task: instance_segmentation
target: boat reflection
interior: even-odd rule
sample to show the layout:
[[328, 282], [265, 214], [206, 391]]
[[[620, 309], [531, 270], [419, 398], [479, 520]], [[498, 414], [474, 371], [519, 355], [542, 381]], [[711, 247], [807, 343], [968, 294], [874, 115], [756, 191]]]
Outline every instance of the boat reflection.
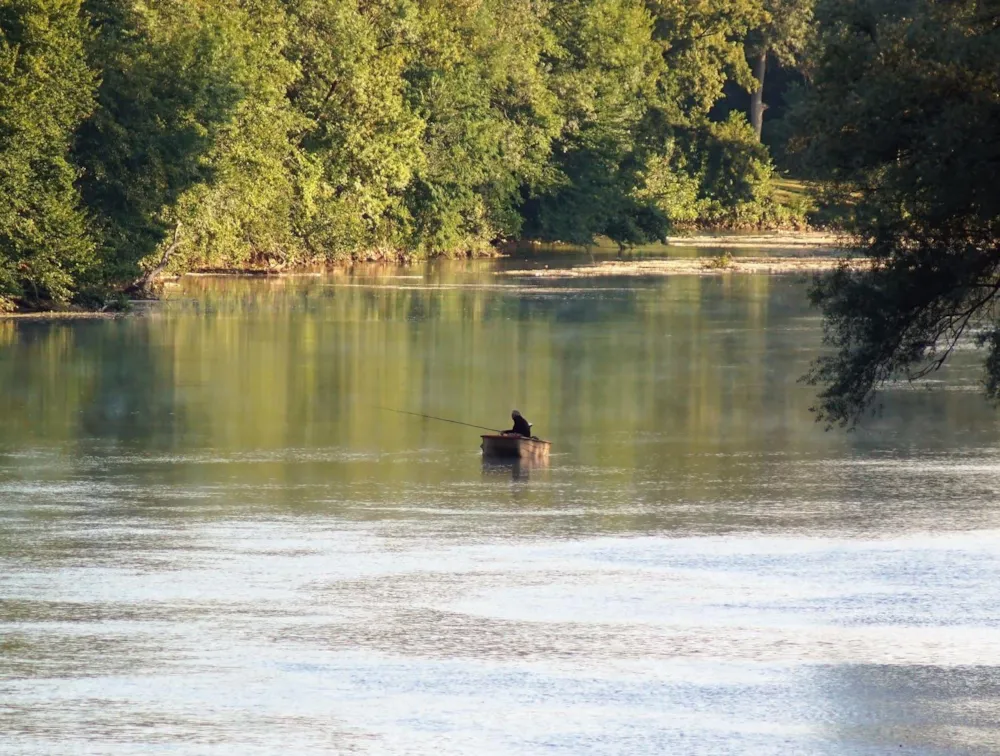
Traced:
[[547, 470], [549, 466], [549, 458], [539, 459], [527, 459], [483, 456], [482, 461], [483, 477], [491, 477], [510, 476], [512, 480], [529, 480], [533, 473], [543, 470]]

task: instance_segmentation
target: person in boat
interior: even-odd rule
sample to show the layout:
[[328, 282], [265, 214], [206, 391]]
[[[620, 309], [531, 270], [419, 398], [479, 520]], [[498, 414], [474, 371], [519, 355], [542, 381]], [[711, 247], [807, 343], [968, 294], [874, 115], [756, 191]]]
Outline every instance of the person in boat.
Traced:
[[514, 409], [511, 414], [513, 422], [513, 428], [504, 432], [510, 434], [517, 434], [527, 438], [532, 437], [531, 425], [521, 414], [518, 410]]

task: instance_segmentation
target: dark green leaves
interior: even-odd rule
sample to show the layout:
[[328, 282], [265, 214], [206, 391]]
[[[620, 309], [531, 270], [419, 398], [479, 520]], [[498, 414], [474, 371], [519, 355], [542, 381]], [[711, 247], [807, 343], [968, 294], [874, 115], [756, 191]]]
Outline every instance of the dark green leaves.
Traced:
[[[854, 0], [820, 4], [819, 13], [825, 22], [813, 91], [796, 115], [811, 164], [820, 176], [831, 177], [856, 203], [856, 229], [875, 262], [872, 271], [839, 274], [816, 287], [815, 298], [827, 317], [828, 340], [836, 353], [817, 364], [812, 379], [826, 386], [818, 411], [821, 418], [836, 423], [854, 423], [869, 404], [875, 390], [889, 380], [917, 378], [941, 366], [956, 344], [978, 330], [995, 330], [994, 302], [1000, 281], [1000, 140], [1000, 34], [993, 2], [931, 0]], [[992, 393], [998, 381], [996, 354], [988, 355], [986, 385]], [[997, 340], [990, 336], [980, 342], [994, 350]]]
[[84, 29], [79, 16], [79, 3], [68, 0], [12, 0], [0, 8], [0, 207], [0, 305], [5, 298], [32, 304], [47, 300], [65, 302], [94, 266], [93, 246], [73, 183], [78, 173], [67, 157], [76, 127], [92, 109], [95, 76], [85, 63], [83, 52]]

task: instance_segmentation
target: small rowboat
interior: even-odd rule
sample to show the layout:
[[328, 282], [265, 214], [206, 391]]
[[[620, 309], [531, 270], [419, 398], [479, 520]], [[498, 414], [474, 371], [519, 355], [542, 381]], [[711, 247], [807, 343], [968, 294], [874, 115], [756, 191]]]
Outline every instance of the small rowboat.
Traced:
[[483, 457], [493, 457], [514, 458], [534, 460], [548, 460], [551, 443], [534, 437], [530, 438], [514, 434], [491, 434], [481, 436], [482, 440]]

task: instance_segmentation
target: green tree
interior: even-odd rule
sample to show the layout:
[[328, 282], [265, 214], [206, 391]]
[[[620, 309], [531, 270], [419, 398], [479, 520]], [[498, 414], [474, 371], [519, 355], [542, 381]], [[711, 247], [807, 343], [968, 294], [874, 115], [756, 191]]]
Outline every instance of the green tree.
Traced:
[[767, 220], [776, 209], [770, 195], [771, 162], [767, 152], [756, 141], [742, 116], [732, 114], [723, 122], [712, 121], [711, 110], [724, 96], [725, 85], [731, 81], [748, 90], [754, 83], [742, 48], [749, 31], [765, 22], [767, 17], [759, 0], [646, 0], [656, 20], [654, 34], [664, 62], [657, 86], [657, 98], [648, 111], [642, 130], [647, 179], [642, 191], [652, 198], [671, 224], [697, 222], [727, 226], [755, 226]]
[[[182, 269], [194, 266], [242, 266], [266, 263], [282, 265], [304, 262], [309, 255], [300, 234], [302, 216], [309, 199], [309, 184], [316, 167], [298, 144], [300, 136], [313, 123], [290, 103], [287, 92], [298, 83], [299, 69], [287, 56], [291, 24], [279, 0], [248, 0], [222, 6], [216, 18], [218, 41], [229, 60], [223, 74], [240, 98], [225, 117], [215, 125], [212, 140], [199, 159], [207, 174], [177, 197], [176, 206], [163, 209], [161, 218], [181, 225], [178, 266]], [[160, 247], [174, 243], [166, 239]], [[162, 259], [159, 250], [153, 259]]]
[[766, 214], [770, 163], [741, 118], [714, 123], [709, 114], [729, 80], [750, 87], [753, 80], [741, 49], [748, 30], [764, 24], [760, 0], [91, 0], [11, 0], [0, 7], [0, 190], [0, 292], [5, 296], [64, 300], [76, 295], [138, 290], [164, 267], [289, 265], [351, 257], [456, 254], [478, 251], [520, 236], [588, 243], [600, 234], [629, 245], [659, 238], [676, 222], [757, 223]]
[[604, 234], [621, 243], [637, 243], [662, 236], [667, 224], [653, 204], [634, 194], [641, 182], [643, 164], [636, 152], [637, 132], [655, 95], [662, 62], [660, 50], [653, 39], [654, 18], [640, 0], [574, 0], [553, 6], [548, 23], [560, 45], [546, 56], [551, 72], [551, 86], [558, 99], [563, 126], [553, 146], [553, 171], [544, 175], [544, 182], [530, 186], [524, 209], [527, 234], [532, 237], [589, 244], [596, 235]]
[[0, 308], [5, 298], [37, 304], [46, 301], [65, 302], [71, 298], [94, 264], [94, 247], [74, 184], [77, 173], [67, 156], [75, 128], [93, 109], [94, 74], [85, 63], [83, 47], [84, 35], [79, 0], [9, 0], [0, 7]]
[[1000, 6], [993, 0], [832, 0], [820, 4], [817, 15], [824, 25], [813, 88], [795, 116], [811, 166], [857, 202], [857, 234], [873, 263], [859, 269], [846, 267], [816, 285], [812, 298], [823, 309], [831, 354], [816, 363], [810, 377], [823, 387], [817, 411], [829, 423], [853, 424], [864, 414], [877, 389], [892, 379], [915, 379], [941, 367], [958, 344], [973, 333], [986, 348], [985, 390], [990, 397], [1000, 399], [1000, 326], [996, 318], [996, 296], [1000, 286], [1000, 194], [997, 190], [1000, 161]]
[[764, 22], [748, 34], [746, 44], [746, 55], [751, 62], [755, 83], [751, 92], [750, 111], [750, 121], [759, 142], [763, 127], [765, 106], [763, 97], [769, 57], [782, 64], [793, 66], [801, 64], [811, 36], [814, 10], [816, 0], [764, 0], [763, 4], [766, 15]]
[[291, 92], [292, 103], [311, 123], [300, 144], [319, 167], [311, 203], [303, 217], [302, 230], [309, 248], [328, 255], [409, 252], [425, 254], [466, 252], [519, 232], [519, 186], [543, 172], [559, 118], [539, 59], [550, 40], [533, 3], [528, 0], [487, 0], [477, 3], [449, 0], [355, 3], [342, 0], [300, 0], [290, 5], [295, 24], [291, 56], [303, 73]]
[[411, 2], [374, 1], [362, 4], [340, 0], [293, 0], [287, 4], [291, 26], [288, 56], [302, 73], [288, 93], [293, 107], [307, 123], [297, 138], [305, 159], [297, 231], [310, 253], [322, 257], [348, 256], [375, 248], [396, 248], [404, 246], [401, 235], [408, 219], [403, 196], [423, 158], [419, 145], [424, 124], [406, 103], [404, 70], [418, 50], [419, 26], [418, 8]]
[[743, 43], [750, 30], [763, 24], [767, 18], [760, 0], [646, 0], [646, 4], [655, 19], [654, 37], [661, 51], [665, 65], [660, 77], [658, 105], [669, 123], [700, 126], [716, 103], [722, 99], [725, 85], [732, 80], [749, 91], [753, 81], [743, 50]]
[[87, 54], [93, 67], [101, 73], [97, 109], [78, 131], [74, 156], [82, 171], [80, 189], [100, 237], [103, 274], [108, 282], [121, 284], [133, 280], [139, 272], [139, 262], [156, 250], [176, 222], [176, 204], [187, 189], [212, 179], [213, 167], [205, 157], [245, 94], [238, 71], [245, 63], [232, 43], [235, 1], [190, 0], [184, 3], [161, 0], [140, 3], [129, 0], [85, 0], [84, 7], [95, 31]]
[[559, 93], [566, 125], [553, 150], [555, 181], [533, 191], [525, 206], [527, 233], [544, 238], [587, 243], [601, 233], [623, 245], [648, 242], [663, 237], [671, 225], [700, 221], [734, 226], [760, 223], [771, 204], [769, 188], [770, 160], [737, 118], [721, 123], [712, 122], [709, 112], [722, 97], [725, 84], [734, 80], [749, 88], [752, 80], [742, 48], [747, 31], [764, 19], [758, 0], [645, 0], [584, 0], [561, 4], [551, 25], [565, 52], [553, 68], [554, 89]]
[[458, 0], [423, 0], [420, 4], [422, 53], [405, 70], [409, 105], [425, 124], [421, 145], [424, 161], [417, 166], [407, 194], [407, 206], [412, 222], [412, 246], [424, 252], [459, 252], [473, 250], [520, 233], [522, 220], [519, 210], [522, 186], [544, 180], [553, 140], [563, 123], [545, 69], [545, 59], [555, 48], [553, 37], [544, 27], [545, 6], [532, 0], [485, 0], [476, 4]]

